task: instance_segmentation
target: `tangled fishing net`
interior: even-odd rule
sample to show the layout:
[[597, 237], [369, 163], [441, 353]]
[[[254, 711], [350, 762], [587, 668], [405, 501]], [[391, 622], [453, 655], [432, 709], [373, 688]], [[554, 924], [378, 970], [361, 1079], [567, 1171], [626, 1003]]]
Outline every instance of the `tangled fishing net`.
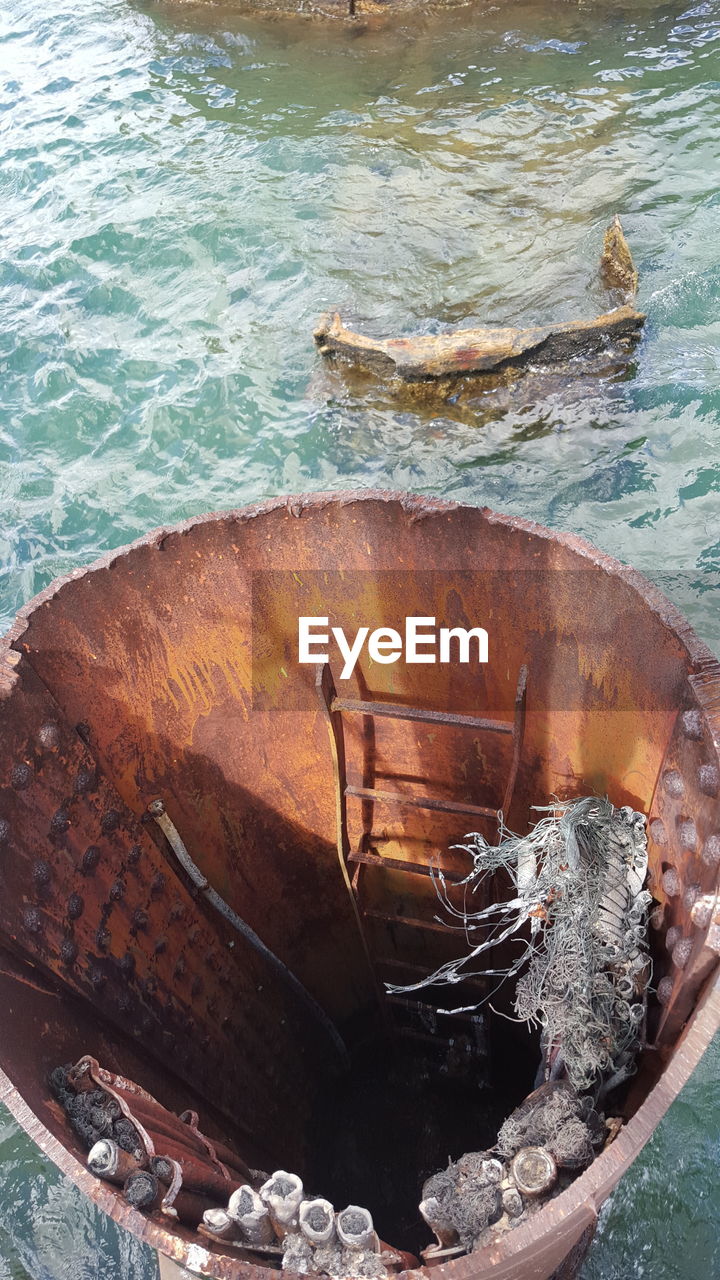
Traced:
[[[468, 837], [469, 843], [461, 846], [474, 860], [468, 877], [450, 889], [441, 871], [432, 872], [436, 890], [450, 921], [466, 933], [470, 949], [468, 955], [445, 964], [427, 978], [408, 986], [387, 985], [390, 992], [408, 992], [439, 983], [458, 984], [471, 976], [492, 975], [502, 980], [516, 978], [514, 1006], [518, 1019], [541, 1027], [547, 1077], [556, 1078], [565, 1074], [577, 1091], [594, 1089], [604, 1094], [632, 1073], [644, 1023], [649, 962], [646, 937], [646, 918], [651, 896], [643, 887], [647, 870], [646, 818], [628, 807], [617, 809], [606, 799], [589, 797], [539, 808], [545, 814], [527, 836], [518, 837], [502, 829], [500, 844], [492, 846], [478, 833]], [[483, 902], [495, 874], [505, 872], [514, 887], [509, 899], [473, 909], [473, 900]], [[518, 942], [519, 954], [503, 967], [485, 968], [477, 964], [490, 950], [510, 941]], [[449, 893], [462, 889], [463, 905], [458, 906]]]

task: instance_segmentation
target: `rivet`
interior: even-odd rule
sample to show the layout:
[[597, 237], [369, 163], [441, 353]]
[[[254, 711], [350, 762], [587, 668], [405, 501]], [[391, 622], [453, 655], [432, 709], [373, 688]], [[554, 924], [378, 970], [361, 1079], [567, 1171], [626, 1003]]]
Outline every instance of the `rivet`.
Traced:
[[35, 908], [31, 907], [25, 909], [22, 916], [24, 928], [31, 934], [37, 934], [41, 932], [42, 928], [42, 918], [40, 912]]
[[120, 826], [121, 820], [121, 816], [120, 812], [114, 809], [110, 809], [102, 817], [100, 826], [103, 834], [109, 834], [114, 831]]
[[699, 928], [706, 929], [712, 921], [716, 900], [715, 894], [709, 894], [701, 897], [694, 903], [691, 913], [691, 917], [694, 925]]
[[684, 785], [683, 780], [680, 774], [677, 770], [669, 770], [663, 776], [663, 785], [666, 793], [673, 798], [680, 798], [684, 793]]
[[142, 930], [147, 927], [148, 919], [147, 913], [141, 908], [137, 908], [133, 913], [132, 920], [132, 926], [137, 930]]
[[170, 922], [174, 922], [182, 920], [185, 914], [185, 908], [181, 903], [175, 902], [170, 910], [169, 917]]
[[84, 901], [81, 895], [74, 892], [69, 897], [67, 903], [67, 913], [68, 917], [71, 921], [80, 918], [84, 909]]
[[11, 785], [17, 791], [21, 791], [25, 789], [30, 785], [32, 778], [32, 772], [29, 766], [25, 763], [15, 764], [11, 772]]
[[701, 887], [696, 881], [687, 887], [684, 894], [684, 903], [687, 910], [691, 911], [695, 903], [701, 895]]
[[153, 897], [160, 897], [164, 891], [166, 883], [166, 876], [161, 872], [157, 872], [151, 883], [151, 893]]
[[682, 928], [676, 925], [668, 929], [666, 936], [665, 943], [666, 949], [671, 953], [682, 936]]
[[667, 1005], [671, 998], [674, 985], [672, 977], [666, 976], [659, 982], [657, 990], [657, 998], [661, 1005]]
[[154, 947], [154, 951], [157, 956], [164, 953], [167, 947], [167, 939], [163, 936], [159, 936], [156, 940]]
[[673, 965], [681, 969], [685, 967], [692, 951], [693, 947], [692, 939], [686, 938], [678, 942], [674, 948], [672, 954]]
[[37, 889], [41, 891], [47, 889], [50, 885], [52, 877], [51, 867], [48, 862], [42, 859], [38, 859], [33, 863], [32, 872], [32, 879]]
[[157, 991], [157, 981], [153, 974], [149, 974], [144, 980], [141, 985], [147, 996], [151, 997], [155, 995]]
[[95, 770], [87, 766], [81, 766], [78, 770], [75, 781], [75, 791], [79, 794], [85, 794], [95, 789], [97, 784], [97, 776]]
[[196, 943], [200, 935], [201, 930], [199, 925], [193, 925], [189, 930], [187, 936], [188, 941], [192, 946]]
[[654, 819], [651, 823], [649, 829], [650, 836], [655, 843], [659, 845], [665, 845], [667, 842], [667, 835], [664, 824], [661, 819]]
[[200, 977], [196, 976], [193, 980], [191, 988], [191, 994], [192, 998], [197, 998], [201, 994], [203, 987], [202, 979]]
[[65, 938], [61, 944], [60, 953], [62, 963], [67, 966], [72, 966], [76, 961], [78, 953], [78, 948], [75, 942], [71, 939]]
[[699, 710], [694, 709], [685, 712], [682, 716], [682, 720], [683, 732], [688, 739], [699, 740], [703, 737], [702, 728], [702, 718]]
[[712, 797], [717, 795], [720, 784], [720, 774], [716, 766], [709, 764], [701, 765], [698, 772], [699, 788], [705, 794]]
[[720, 863], [720, 835], [712, 833], [704, 843], [702, 854], [702, 860], [707, 865], [713, 867]]
[[56, 837], [60, 837], [64, 835], [71, 825], [69, 816], [66, 810], [61, 808], [52, 816], [50, 824], [50, 831], [52, 836]]
[[662, 880], [662, 884], [666, 894], [670, 897], [678, 896], [681, 887], [679, 875], [675, 868], [669, 868], [663, 873]]
[[87, 744], [89, 743], [91, 734], [90, 727], [87, 721], [81, 721], [76, 726], [76, 731], [81, 740]]
[[141, 845], [135, 844], [129, 849], [127, 857], [128, 864], [131, 866], [135, 866], [140, 860], [142, 852]]
[[136, 963], [134, 955], [130, 952], [126, 952], [120, 959], [119, 966], [124, 977], [129, 978], [133, 976], [136, 968]]
[[173, 975], [175, 979], [180, 979], [184, 976], [186, 969], [185, 961], [183, 957], [179, 956], [175, 966]]
[[81, 863], [81, 869], [84, 875], [88, 875], [92, 874], [100, 861], [101, 851], [98, 846], [89, 846], [83, 855]]
[[45, 749], [52, 750], [56, 749], [59, 744], [60, 736], [58, 725], [54, 722], [48, 722], [41, 726], [38, 736], [41, 744]]
[[97, 948], [102, 952], [106, 952], [110, 944], [111, 938], [109, 930], [101, 924], [96, 931], [95, 939]]
[[122, 881], [118, 879], [112, 885], [109, 892], [109, 897], [112, 902], [117, 902], [121, 900], [125, 892], [125, 887]]
[[678, 835], [682, 848], [693, 852], [697, 846], [697, 832], [694, 822], [688, 818], [680, 818], [677, 823], [677, 829]]
[[9, 823], [6, 819], [0, 818], [0, 847], [2, 847], [8, 842], [10, 833], [10, 827]]

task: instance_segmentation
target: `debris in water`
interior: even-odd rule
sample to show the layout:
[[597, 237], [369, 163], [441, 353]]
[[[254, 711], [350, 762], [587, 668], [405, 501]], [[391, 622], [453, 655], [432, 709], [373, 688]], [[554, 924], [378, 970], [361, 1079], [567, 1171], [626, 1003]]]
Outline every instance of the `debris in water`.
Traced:
[[638, 286], [638, 276], [627, 241], [624, 234], [619, 216], [615, 215], [613, 221], [605, 232], [600, 268], [601, 278], [605, 287], [611, 292], [616, 292], [623, 300], [628, 301], [635, 296]]
[[340, 355], [381, 375], [412, 381], [485, 373], [512, 365], [538, 360], [550, 363], [565, 362], [579, 355], [591, 354], [605, 347], [612, 340], [626, 342], [637, 337], [646, 317], [629, 304], [637, 289], [637, 273], [617, 215], [605, 234], [600, 276], [615, 301], [620, 294], [625, 303], [611, 311], [588, 320], [564, 322], [526, 328], [469, 328], [439, 335], [375, 340], [346, 328], [337, 312], [322, 316], [314, 333], [315, 341], [322, 355]]

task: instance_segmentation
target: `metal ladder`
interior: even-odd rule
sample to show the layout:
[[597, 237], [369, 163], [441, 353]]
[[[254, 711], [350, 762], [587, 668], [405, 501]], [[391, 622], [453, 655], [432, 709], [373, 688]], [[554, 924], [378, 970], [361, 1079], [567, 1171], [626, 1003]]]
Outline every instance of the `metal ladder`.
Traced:
[[[398, 859], [376, 853], [377, 837], [370, 848], [372, 828], [364, 832], [357, 850], [351, 849], [347, 818], [347, 799], [383, 806], [395, 804], [448, 814], [466, 815], [494, 822], [499, 832], [500, 815], [508, 815], [517, 779], [524, 737], [528, 672], [525, 664], [519, 669], [512, 722], [450, 713], [389, 702], [364, 701], [338, 697], [329, 662], [317, 667], [316, 690], [328, 729], [333, 766], [336, 814], [336, 837], [338, 857], [386, 1029], [437, 1043], [442, 1037], [422, 1031], [423, 1020], [437, 1023], [437, 1007], [428, 1002], [385, 993], [378, 970], [396, 967], [415, 972], [418, 977], [426, 976], [431, 970], [387, 956], [373, 955], [364, 921], [377, 920], [414, 929], [448, 932], [442, 923], [405, 915], [399, 916], [365, 905], [362, 896], [363, 874], [374, 868], [430, 877], [434, 867], [430, 861]], [[448, 800], [442, 798], [348, 784], [343, 717], [349, 715], [389, 719], [511, 736], [510, 767], [499, 809]], [[468, 1012], [442, 1016], [475, 1023], [476, 1034], [482, 1017]], [[403, 1024], [402, 1014], [419, 1014], [421, 1030]], [[462, 986], [477, 986], [484, 990], [484, 980], [468, 977]], [[446, 880], [458, 882], [463, 877], [444, 870]]]

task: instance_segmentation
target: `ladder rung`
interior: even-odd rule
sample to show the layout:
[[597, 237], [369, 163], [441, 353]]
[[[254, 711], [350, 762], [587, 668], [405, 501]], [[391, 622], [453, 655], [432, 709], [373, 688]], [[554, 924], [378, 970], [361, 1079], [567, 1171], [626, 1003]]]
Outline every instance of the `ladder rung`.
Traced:
[[432, 921], [385, 912], [372, 908], [361, 908], [362, 914], [366, 917], [379, 920], [393, 925], [398, 924], [413, 928], [439, 932], [448, 937], [448, 927], [436, 921]]
[[437, 798], [419, 796], [406, 793], [379, 790], [350, 786], [346, 786], [345, 795], [360, 799], [389, 803], [394, 803], [436, 811], [469, 815], [495, 819], [497, 815], [497, 809], [470, 805]]
[[365, 851], [359, 851], [348, 854], [348, 862], [366, 865], [378, 868], [428, 876], [434, 871], [441, 872], [445, 879], [452, 883], [458, 883], [466, 878], [464, 874], [457, 872], [451, 872], [439, 867], [432, 867], [431, 864], [382, 856]]
[[426, 723], [477, 729], [482, 731], [495, 732], [511, 735], [513, 731], [513, 723], [452, 713], [448, 713], [387, 702], [372, 702], [335, 698], [331, 702], [331, 711], [354, 713]]

